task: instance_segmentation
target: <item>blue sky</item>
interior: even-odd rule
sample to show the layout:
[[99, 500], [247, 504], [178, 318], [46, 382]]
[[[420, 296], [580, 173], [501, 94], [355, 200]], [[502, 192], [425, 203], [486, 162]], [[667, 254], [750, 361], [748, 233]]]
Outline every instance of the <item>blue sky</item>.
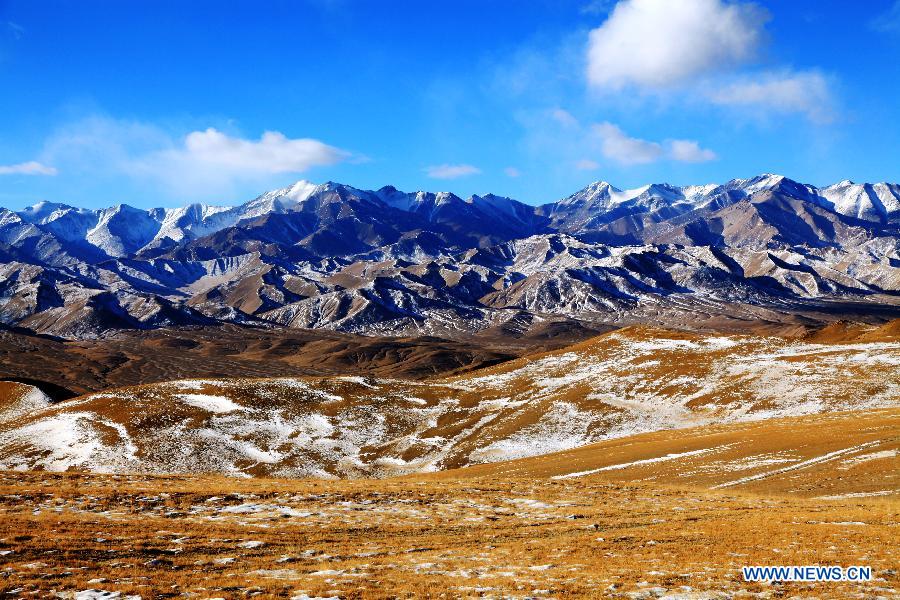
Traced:
[[389, 2], [339, 0], [230, 2], [144, 2], [0, 0], [0, 206], [17, 209], [44, 199], [90, 207], [126, 203], [136, 206], [174, 206], [195, 201], [230, 205], [299, 179], [340, 181], [368, 189], [391, 183], [404, 190], [451, 190], [461, 195], [492, 192], [534, 203], [556, 200], [599, 178], [625, 188], [659, 180], [678, 184], [716, 182], [773, 171], [819, 186], [847, 178], [857, 181], [900, 181], [900, 3], [893, 0], [756, 2], [642, 0]]

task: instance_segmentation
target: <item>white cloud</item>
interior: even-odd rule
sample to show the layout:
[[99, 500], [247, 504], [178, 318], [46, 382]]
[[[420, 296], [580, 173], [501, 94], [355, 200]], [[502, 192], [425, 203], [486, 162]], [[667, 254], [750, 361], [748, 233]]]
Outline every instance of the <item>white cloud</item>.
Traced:
[[718, 156], [712, 150], [701, 148], [697, 142], [692, 140], [673, 140], [669, 142], [669, 155], [672, 160], [682, 162], [697, 163], [715, 160]]
[[[649, 164], [665, 159], [680, 162], [705, 162], [714, 160], [718, 157], [712, 150], [701, 148], [698, 142], [691, 140], [677, 139], [667, 140], [661, 143], [628, 136], [621, 128], [607, 121], [593, 126], [593, 132], [600, 141], [600, 149], [603, 156], [620, 164], [627, 165]], [[581, 161], [587, 164], [593, 161]]]
[[48, 166], [36, 161], [29, 161], [27, 162], [10, 165], [0, 165], [0, 175], [37, 175], [52, 176], [57, 175], [58, 172], [56, 168]]
[[169, 163], [185, 164], [202, 169], [225, 169], [233, 176], [245, 176], [250, 177], [286, 173], [302, 173], [313, 167], [331, 165], [342, 161], [349, 157], [348, 153], [314, 139], [306, 138], [290, 139], [279, 132], [265, 131], [258, 141], [229, 136], [212, 127], [202, 131], [193, 131], [185, 137], [182, 147], [163, 151], [142, 159], [150, 169]]
[[752, 60], [764, 36], [763, 29], [769, 13], [752, 3], [726, 3], [721, 0], [622, 0], [617, 4], [607, 20], [590, 34], [587, 57], [587, 75], [589, 83], [596, 88], [617, 90], [630, 85], [650, 89], [671, 87]]
[[448, 164], [443, 164], [425, 167], [425, 171], [428, 177], [439, 179], [453, 179], [478, 174], [482, 171], [474, 166], [466, 164], [458, 164], [454, 165]]
[[[693, 84], [691, 99], [739, 108], [750, 114], [802, 114], [814, 123], [827, 123], [834, 120], [836, 111], [830, 78], [815, 70], [793, 71], [787, 69], [758, 72], [735, 71], [737, 67], [752, 60], [765, 41], [764, 25], [770, 16], [764, 9], [751, 2], [716, 0], [620, 0], [602, 26], [590, 32], [587, 54], [587, 81], [594, 89], [617, 91], [636, 89], [647, 92], [666, 93], [666, 98], [687, 102], [686, 85]], [[900, 0], [896, 1], [894, 7], [874, 22], [873, 27], [889, 30], [895, 22], [900, 30]]]
[[795, 72], [786, 71], [773, 73], [765, 73], [752, 78], [744, 78], [711, 89], [706, 93], [712, 102], [722, 105], [755, 108], [766, 112], [799, 113], [818, 123], [827, 123], [834, 119], [834, 104], [827, 78], [816, 71]]
[[662, 146], [657, 143], [627, 136], [618, 126], [608, 122], [594, 125], [593, 130], [600, 140], [602, 154], [607, 158], [624, 165], [645, 164], [655, 162], [661, 158], [664, 152]]
[[544, 109], [525, 114], [521, 120], [527, 131], [528, 150], [536, 157], [579, 170], [592, 171], [602, 167], [644, 165], [665, 161], [688, 163], [700, 163], [715, 160], [719, 157], [713, 150], [703, 147], [697, 140], [669, 138], [655, 139], [645, 139], [631, 135], [615, 123], [608, 121], [590, 123], [582, 118], [577, 118], [564, 109]]
[[514, 167], [505, 167], [504, 172], [507, 176], [512, 178], [516, 178], [521, 176], [521, 172], [518, 168]]
[[68, 173], [99, 179], [124, 175], [158, 184], [177, 195], [214, 200], [233, 193], [242, 185], [265, 186], [283, 183], [279, 175], [302, 173], [314, 167], [331, 165], [353, 158], [352, 154], [314, 139], [304, 138], [293, 139], [274, 131], [265, 132], [258, 140], [225, 133], [215, 128], [192, 131], [184, 135], [177, 135], [154, 124], [109, 118], [104, 116], [93, 116], [69, 124], [59, 130], [46, 141], [41, 162], [57, 165]]

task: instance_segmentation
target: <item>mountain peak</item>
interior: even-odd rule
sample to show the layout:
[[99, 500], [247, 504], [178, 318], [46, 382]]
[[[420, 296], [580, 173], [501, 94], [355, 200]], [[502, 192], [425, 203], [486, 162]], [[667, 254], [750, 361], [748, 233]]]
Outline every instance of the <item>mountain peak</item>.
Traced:
[[284, 196], [300, 203], [314, 193], [318, 186], [317, 184], [304, 180], [298, 180], [298, 181], [284, 189]]
[[23, 210], [23, 212], [43, 210], [46, 207], [51, 206], [49, 207], [66, 206], [62, 204], [54, 203], [46, 200], [42, 200], [38, 202]]
[[600, 190], [607, 189], [615, 191], [618, 191], [618, 189], [610, 183], [606, 181], [602, 180], [597, 180], [588, 185], [585, 189]]
[[739, 184], [742, 187], [755, 187], [761, 189], [775, 186], [786, 179], [783, 175], [772, 173], [765, 173], [746, 179], [735, 179], [734, 182]]
[[735, 190], [747, 196], [764, 191], [776, 191], [806, 199], [816, 197], [816, 188], [803, 184], [779, 174], [769, 173], [764, 173], [748, 179], [734, 179], [722, 186], [727, 190]]
[[439, 192], [435, 194], [435, 204], [439, 205], [449, 203], [459, 199], [456, 195], [451, 192]]
[[26, 222], [34, 222], [42, 220], [59, 211], [68, 210], [75, 210], [73, 207], [65, 204], [43, 200], [35, 204], [16, 213]]

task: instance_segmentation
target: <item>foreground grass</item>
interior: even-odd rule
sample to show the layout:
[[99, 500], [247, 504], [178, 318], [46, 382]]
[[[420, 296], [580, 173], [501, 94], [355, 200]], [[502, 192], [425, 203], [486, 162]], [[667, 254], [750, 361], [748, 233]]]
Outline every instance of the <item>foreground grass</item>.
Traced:
[[[715, 491], [582, 479], [513, 478], [437, 480], [428, 478], [376, 481], [237, 480], [224, 478], [119, 476], [5, 472], [0, 475], [0, 592], [10, 596], [69, 597], [89, 589], [147, 597], [332, 597], [351, 598], [412, 597], [656, 597], [668, 594], [680, 598], [753, 597], [896, 597], [900, 506], [895, 500], [872, 498], [826, 501], [779, 496], [765, 497]], [[742, 565], [870, 565], [875, 582], [766, 585], [744, 583], [739, 570]]]

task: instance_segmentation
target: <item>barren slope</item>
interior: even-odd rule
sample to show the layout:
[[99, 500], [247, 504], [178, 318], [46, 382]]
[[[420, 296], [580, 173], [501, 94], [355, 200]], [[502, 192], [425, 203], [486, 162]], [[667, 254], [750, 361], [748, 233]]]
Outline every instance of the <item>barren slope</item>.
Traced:
[[466, 371], [512, 358], [528, 350], [556, 348], [586, 337], [590, 330], [562, 332], [558, 341], [550, 338], [495, 341], [470, 339], [465, 343], [434, 338], [372, 338], [326, 331], [294, 330], [226, 325], [204, 328], [176, 328], [137, 332], [121, 332], [107, 339], [67, 341], [0, 330], [0, 377], [22, 380], [32, 379], [73, 390], [67, 397], [108, 388], [161, 382], [188, 377], [288, 377], [343, 374], [349, 372], [368, 375], [417, 379]]
[[858, 411], [897, 405], [900, 394], [900, 341], [875, 341], [825, 344], [774, 338], [700, 335], [631, 327], [557, 351], [521, 359], [451, 378], [422, 381], [352, 377], [260, 379], [188, 380], [104, 391], [41, 408], [0, 424], [0, 465], [7, 468], [82, 469], [119, 472], [214, 472], [251, 475], [334, 477], [388, 476], [533, 456], [649, 431], [835, 411]]
[[786, 494], [830, 499], [881, 498], [900, 502], [900, 408], [832, 413], [741, 423], [709, 425], [690, 429], [662, 431], [602, 442], [563, 452], [429, 475], [436, 479], [476, 478], [490, 480], [525, 478], [560, 480], [583, 479], [600, 482], [641, 482], [770, 494]]

